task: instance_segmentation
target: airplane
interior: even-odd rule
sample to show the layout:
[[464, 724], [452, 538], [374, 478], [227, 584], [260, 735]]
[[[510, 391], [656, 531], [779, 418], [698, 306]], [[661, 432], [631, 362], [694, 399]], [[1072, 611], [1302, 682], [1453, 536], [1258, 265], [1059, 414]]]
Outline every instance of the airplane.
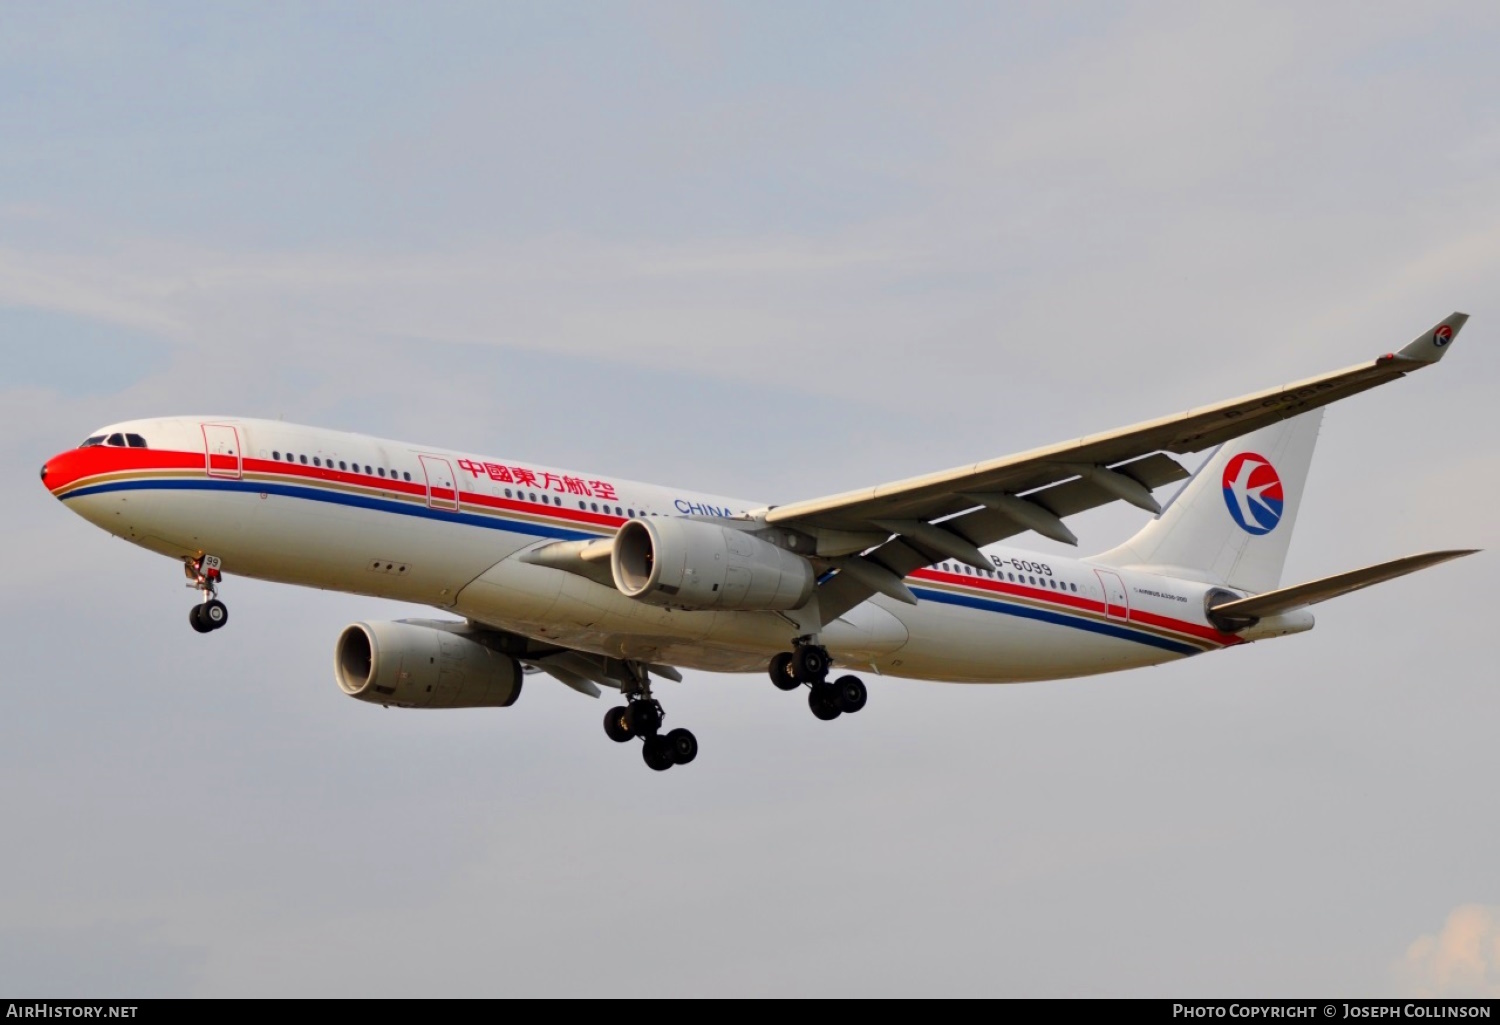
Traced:
[[[641, 739], [643, 761], [657, 772], [695, 760], [699, 742], [687, 728], [668, 729], [651, 677], [682, 681], [680, 669], [766, 673], [782, 691], [806, 687], [811, 713], [826, 721], [864, 709], [869, 691], [854, 669], [891, 677], [962, 683], [1008, 683], [1068, 678], [1141, 667], [1312, 629], [1312, 604], [1471, 553], [1472, 549], [1426, 552], [1286, 588], [1279, 581], [1325, 405], [1439, 362], [1468, 318], [1456, 312], [1399, 350], [1345, 369], [1135, 425], [993, 460], [827, 497], [775, 505], [265, 419], [186, 416], [132, 420], [100, 428], [41, 467], [43, 484], [73, 512], [116, 536], [181, 562], [198, 599], [189, 612], [192, 629], [211, 634], [229, 621], [219, 590], [228, 574], [423, 604], [463, 618], [352, 623], [336, 639], [335, 679], [346, 695], [400, 708], [509, 707], [521, 694], [523, 676], [544, 674], [595, 698], [607, 687], [622, 697], [605, 715], [605, 733], [618, 743]], [[1026, 531], [1076, 546], [1065, 518], [1118, 500], [1154, 514], [1136, 535], [1112, 550], [1078, 560], [996, 545]], [[1191, 475], [1174, 456], [1215, 449]], [[1187, 480], [1164, 508], [1152, 492]]]

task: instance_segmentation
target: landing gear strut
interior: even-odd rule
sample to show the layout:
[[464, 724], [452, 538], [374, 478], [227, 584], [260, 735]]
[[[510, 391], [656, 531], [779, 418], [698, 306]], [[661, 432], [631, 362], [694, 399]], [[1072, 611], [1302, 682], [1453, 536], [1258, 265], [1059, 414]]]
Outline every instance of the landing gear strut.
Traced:
[[184, 570], [189, 582], [186, 586], [202, 593], [201, 603], [190, 608], [189, 621], [194, 630], [200, 633], [206, 633], [218, 629], [227, 624], [228, 612], [224, 603], [217, 598], [218, 585], [222, 578], [220, 558], [210, 555], [204, 555], [184, 561]]
[[609, 709], [604, 719], [604, 731], [614, 742], [623, 743], [637, 737], [643, 740], [642, 756], [647, 766], [656, 771], [664, 771], [675, 765], [686, 765], [696, 758], [698, 747], [696, 737], [688, 729], [678, 728], [663, 734], [661, 730], [665, 716], [661, 703], [651, 696], [649, 678], [644, 667], [629, 666], [630, 679], [623, 689], [628, 704]]
[[804, 684], [809, 687], [809, 706], [814, 715], [821, 720], [831, 720], [846, 712], [852, 714], [862, 709], [868, 701], [867, 687], [858, 677], [847, 675], [830, 682], [827, 678], [832, 663], [826, 649], [808, 639], [798, 639], [792, 652], [783, 652], [773, 657], [769, 666], [769, 675], [774, 685], [782, 690], [792, 690]]

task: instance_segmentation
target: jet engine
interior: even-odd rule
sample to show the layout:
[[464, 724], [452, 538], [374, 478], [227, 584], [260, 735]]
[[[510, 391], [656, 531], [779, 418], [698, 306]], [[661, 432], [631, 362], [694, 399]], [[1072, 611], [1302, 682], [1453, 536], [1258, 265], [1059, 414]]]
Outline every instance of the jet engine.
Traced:
[[345, 693], [360, 700], [385, 705], [414, 708], [508, 707], [518, 698], [522, 684], [522, 670], [514, 658], [491, 649], [458, 632], [464, 624], [410, 621], [355, 623], [345, 629], [336, 644], [335, 665], [337, 683]]
[[624, 595], [657, 605], [691, 609], [754, 610], [786, 610], [800, 607], [808, 600], [815, 582], [815, 572], [808, 560], [737, 529], [703, 521], [680, 518], [633, 519], [618, 530], [611, 557], [611, 571], [616, 586]]

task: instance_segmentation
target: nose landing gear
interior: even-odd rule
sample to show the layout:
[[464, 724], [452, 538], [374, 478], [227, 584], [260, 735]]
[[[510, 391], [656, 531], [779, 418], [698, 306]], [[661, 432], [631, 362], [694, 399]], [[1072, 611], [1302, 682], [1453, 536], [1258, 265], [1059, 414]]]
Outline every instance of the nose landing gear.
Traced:
[[847, 675], [830, 682], [827, 678], [832, 663], [826, 649], [806, 639], [796, 642], [794, 651], [780, 653], [772, 658], [769, 667], [770, 678], [778, 689], [790, 691], [805, 684], [809, 687], [809, 706], [815, 717], [827, 721], [846, 713], [854, 714], [864, 708], [868, 700], [868, 689], [858, 677]]
[[210, 555], [203, 555], [197, 558], [184, 560], [184, 570], [189, 582], [186, 586], [201, 592], [203, 601], [190, 609], [189, 620], [193, 629], [201, 634], [217, 630], [228, 623], [228, 611], [224, 603], [217, 598], [218, 585], [222, 578], [220, 558]]

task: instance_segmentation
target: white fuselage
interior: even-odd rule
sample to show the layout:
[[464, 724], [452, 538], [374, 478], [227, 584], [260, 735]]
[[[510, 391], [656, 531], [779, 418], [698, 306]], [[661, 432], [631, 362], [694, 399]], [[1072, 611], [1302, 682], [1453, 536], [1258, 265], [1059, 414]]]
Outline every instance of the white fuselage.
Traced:
[[[99, 444], [63, 453], [48, 462], [45, 484], [76, 513], [114, 534], [172, 558], [217, 555], [225, 573], [419, 603], [541, 641], [605, 655], [717, 671], [759, 671], [800, 632], [791, 619], [777, 612], [671, 610], [625, 596], [615, 588], [563, 570], [522, 561], [517, 555], [555, 541], [606, 537], [637, 517], [744, 517], [764, 504], [515, 461], [271, 421], [228, 418], [164, 418], [117, 424], [97, 432], [107, 439], [135, 434], [145, 447]], [[1077, 676], [1159, 663], [1246, 640], [1214, 629], [1205, 616], [1205, 596], [1213, 585], [993, 546], [989, 574], [951, 562], [915, 572], [906, 579], [917, 606], [876, 596], [825, 627], [820, 638], [838, 664], [896, 676], [959, 682], [1008, 682]]]

